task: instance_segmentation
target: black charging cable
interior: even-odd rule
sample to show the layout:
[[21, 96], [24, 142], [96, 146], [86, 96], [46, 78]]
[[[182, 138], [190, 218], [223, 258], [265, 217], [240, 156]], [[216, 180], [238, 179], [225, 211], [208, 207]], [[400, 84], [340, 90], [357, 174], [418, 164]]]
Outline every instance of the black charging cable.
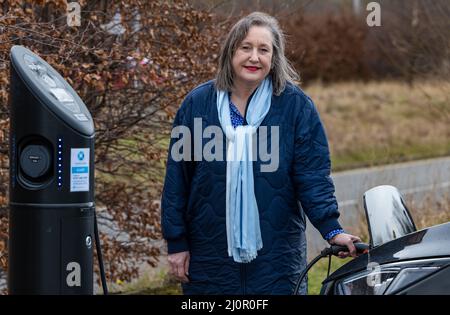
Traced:
[[97, 254], [100, 272], [102, 287], [104, 295], [108, 295], [108, 291], [104, 269], [103, 259], [101, 249], [99, 235], [98, 230], [97, 217], [95, 209], [94, 210], [94, 229], [96, 248]]
[[[348, 252], [349, 250], [347, 246], [334, 245], [330, 246], [332, 247], [328, 247], [322, 250], [320, 254], [311, 261], [303, 271], [300, 276], [292, 295], [297, 295], [300, 286], [303, 280], [310, 268], [322, 258], [329, 256], [327, 278], [329, 275], [331, 264], [331, 255], [338, 256], [339, 252]], [[366, 253], [369, 249], [369, 245], [365, 243], [360, 242], [353, 243], [357, 253], [361, 254]]]

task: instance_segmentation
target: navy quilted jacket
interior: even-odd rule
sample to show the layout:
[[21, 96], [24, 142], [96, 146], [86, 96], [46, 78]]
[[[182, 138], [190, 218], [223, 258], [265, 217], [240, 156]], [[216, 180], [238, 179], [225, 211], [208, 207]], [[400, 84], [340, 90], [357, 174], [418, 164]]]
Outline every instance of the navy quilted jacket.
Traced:
[[[332, 230], [341, 228], [338, 222], [339, 213], [334, 193], [334, 186], [330, 176], [330, 162], [328, 145], [324, 129], [312, 100], [296, 86], [289, 84], [279, 96], [273, 95], [270, 110], [260, 126], [267, 126], [270, 145], [270, 126], [279, 126], [280, 139], [279, 148], [279, 168], [274, 172], [261, 172], [260, 164], [268, 164], [259, 159], [253, 163], [255, 194], [258, 206], [263, 245], [256, 259], [246, 264], [236, 263], [227, 253], [225, 206], [226, 185], [226, 161], [175, 161], [170, 153], [173, 145], [178, 139], [171, 139], [162, 199], [162, 232], [168, 246], [168, 254], [189, 250], [191, 256], [189, 268], [189, 283], [183, 285], [183, 293], [188, 294], [291, 294], [300, 273], [306, 267], [305, 213], [323, 237]], [[194, 88], [186, 97], [176, 115], [174, 126], [185, 125], [194, 136], [194, 118], [202, 119], [202, 130], [211, 125], [220, 126], [216, 104], [216, 94], [213, 80]], [[305, 294], [306, 282], [300, 290]], [[211, 139], [203, 138], [203, 145]], [[223, 157], [227, 150], [223, 145]]]

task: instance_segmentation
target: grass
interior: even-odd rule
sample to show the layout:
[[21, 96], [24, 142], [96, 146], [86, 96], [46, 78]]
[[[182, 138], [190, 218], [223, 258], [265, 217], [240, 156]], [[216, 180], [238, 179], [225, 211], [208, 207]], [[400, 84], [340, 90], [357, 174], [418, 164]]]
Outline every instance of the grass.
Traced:
[[350, 169], [370, 166], [383, 165], [402, 162], [447, 156], [450, 154], [450, 139], [446, 142], [444, 139], [440, 142], [436, 141], [433, 143], [423, 143], [421, 142], [409, 144], [403, 143], [399, 140], [389, 146], [385, 144], [379, 144], [371, 146], [365, 146], [350, 148], [346, 150], [345, 154], [338, 154], [332, 155], [332, 163], [334, 171], [340, 171]]
[[410, 198], [406, 198], [405, 202], [409, 210], [418, 230], [420, 230], [430, 226], [436, 225], [448, 222], [450, 222], [450, 193], [447, 193], [443, 198], [437, 200], [430, 194], [424, 197], [420, 202], [414, 201]]
[[168, 274], [167, 258], [162, 256], [159, 265], [155, 268], [147, 268], [147, 270], [143, 272], [139, 278], [131, 282], [123, 282], [119, 281], [115, 283], [109, 283], [108, 288], [112, 294], [131, 295], [181, 295], [181, 287], [180, 283]]
[[117, 283], [109, 284], [108, 287], [112, 294], [131, 295], [181, 295], [181, 285], [175, 279], [168, 275], [168, 270], [163, 266], [152, 271], [146, 272], [138, 279], [129, 283]]
[[450, 82], [440, 82], [426, 81], [417, 83], [413, 86], [398, 82], [383, 82], [360, 83], [356, 82], [339, 83], [327, 86], [319, 84], [314, 84], [305, 88], [305, 92], [314, 100], [326, 129], [330, 147], [333, 170], [336, 171], [361, 167], [380, 165], [450, 155]]
[[[327, 277], [328, 265], [328, 258], [324, 258], [319, 261], [312, 267], [308, 273], [308, 295], [318, 295], [320, 292], [323, 280]], [[332, 257], [331, 263], [330, 274], [351, 260], [353, 258], [349, 258], [341, 259], [336, 257]]]

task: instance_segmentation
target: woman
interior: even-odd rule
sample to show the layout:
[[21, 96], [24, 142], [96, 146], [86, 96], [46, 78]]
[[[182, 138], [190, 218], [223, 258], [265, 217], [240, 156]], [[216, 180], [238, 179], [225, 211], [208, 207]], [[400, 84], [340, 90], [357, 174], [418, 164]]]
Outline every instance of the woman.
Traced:
[[[329, 243], [348, 246], [351, 256], [357, 256], [352, 242], [361, 241], [358, 237], [344, 233], [338, 221], [339, 214], [330, 173], [330, 163], [327, 139], [317, 111], [312, 101], [295, 83], [297, 76], [284, 55], [284, 38], [276, 20], [263, 13], [255, 12], [238, 21], [231, 30], [222, 48], [217, 78], [198, 86], [188, 94], [177, 113], [174, 123], [162, 199], [162, 231], [168, 245], [168, 258], [171, 271], [181, 282], [184, 294], [292, 294], [299, 275], [306, 265], [306, 248], [304, 211], [312, 223]], [[257, 151], [266, 145], [274, 162], [267, 168], [267, 155], [255, 153], [254, 143], [260, 144]], [[306, 295], [306, 282], [299, 292]], [[209, 140], [214, 135], [214, 151]], [[344, 258], [349, 254], [341, 252], [340, 257]], [[197, 132], [204, 136], [199, 142]], [[194, 141], [189, 138], [194, 133]]]

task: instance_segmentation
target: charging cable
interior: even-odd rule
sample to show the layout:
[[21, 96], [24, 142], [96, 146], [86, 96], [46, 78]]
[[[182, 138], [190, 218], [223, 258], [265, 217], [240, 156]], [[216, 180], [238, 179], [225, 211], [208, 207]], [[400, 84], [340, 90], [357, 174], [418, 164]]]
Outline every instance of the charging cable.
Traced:
[[97, 254], [100, 272], [102, 287], [104, 295], [108, 295], [108, 291], [104, 269], [103, 259], [101, 249], [99, 235], [97, 221], [97, 217], [95, 209], [94, 210], [94, 229], [96, 248]]
[[[330, 246], [332, 247], [328, 247], [322, 250], [320, 254], [311, 261], [303, 271], [300, 276], [292, 295], [297, 295], [300, 285], [310, 268], [322, 258], [329, 256], [327, 278], [329, 275], [331, 264], [331, 255], [338, 256], [338, 252], [348, 252], [349, 250], [347, 246], [334, 245]], [[360, 242], [353, 243], [357, 253], [362, 254], [366, 253], [369, 249], [369, 245], [365, 243]]]

